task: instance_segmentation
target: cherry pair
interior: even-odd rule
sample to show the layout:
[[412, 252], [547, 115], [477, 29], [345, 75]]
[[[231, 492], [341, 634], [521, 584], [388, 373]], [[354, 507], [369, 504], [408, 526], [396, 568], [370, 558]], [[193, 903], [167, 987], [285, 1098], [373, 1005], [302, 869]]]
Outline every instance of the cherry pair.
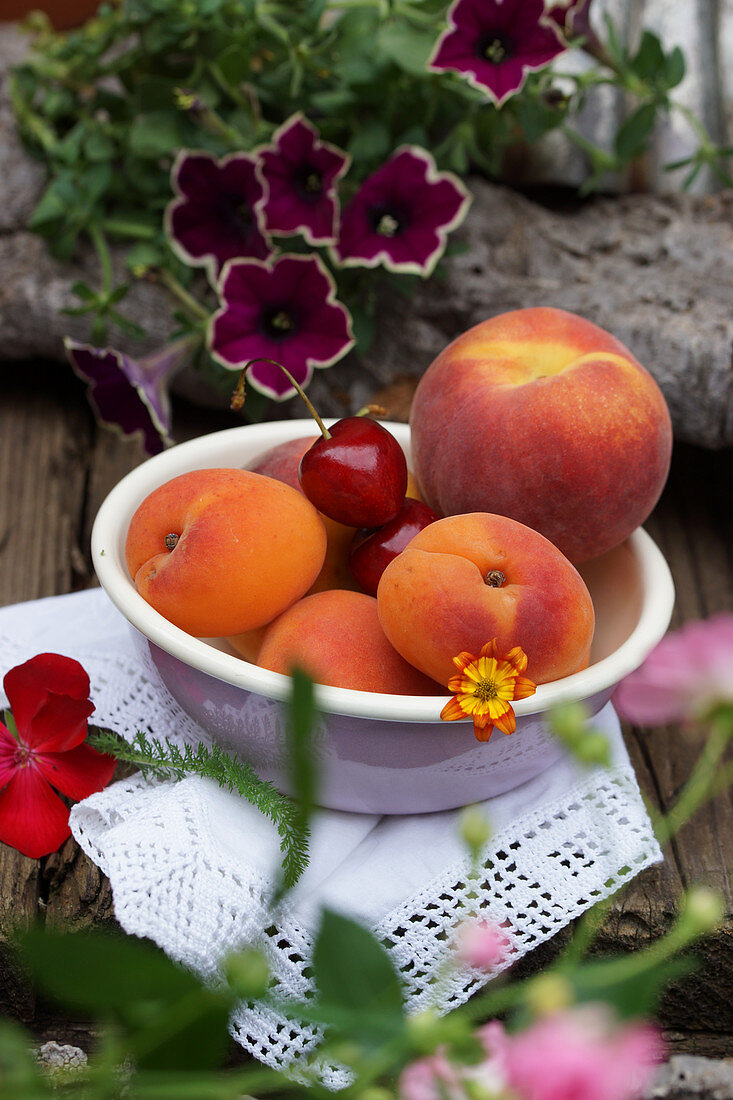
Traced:
[[[404, 453], [394, 437], [378, 422], [360, 414], [344, 418], [327, 428], [302, 388], [283, 365], [267, 359], [282, 370], [303, 399], [321, 432], [321, 436], [302, 457], [299, 469], [299, 480], [304, 494], [320, 512], [339, 523], [359, 529], [350, 554], [350, 566], [357, 582], [370, 594], [375, 594], [379, 577], [389, 560], [396, 556], [419, 530], [437, 517], [425, 504], [405, 497], [408, 475]], [[233, 409], [240, 409], [244, 402], [244, 381], [247, 370], [256, 360], [252, 360], [241, 372], [231, 403]], [[374, 406], [368, 406], [363, 413], [383, 411]]]

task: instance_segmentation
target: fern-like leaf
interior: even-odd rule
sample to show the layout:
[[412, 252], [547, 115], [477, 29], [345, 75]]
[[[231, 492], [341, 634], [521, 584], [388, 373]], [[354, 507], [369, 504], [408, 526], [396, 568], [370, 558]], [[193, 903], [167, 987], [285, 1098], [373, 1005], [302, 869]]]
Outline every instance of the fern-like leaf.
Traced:
[[167, 740], [152, 739], [140, 730], [130, 744], [108, 729], [90, 729], [87, 742], [98, 751], [109, 754], [140, 769], [146, 775], [152, 775], [165, 780], [182, 778], [191, 773], [214, 780], [219, 786], [242, 796], [275, 824], [281, 840], [283, 884], [289, 889], [293, 887], [307, 866], [310, 831], [307, 819], [298, 805], [275, 788], [271, 782], [262, 780], [250, 765], [227, 753], [215, 744], [209, 747], [200, 742], [195, 748], [187, 745], [180, 747]]

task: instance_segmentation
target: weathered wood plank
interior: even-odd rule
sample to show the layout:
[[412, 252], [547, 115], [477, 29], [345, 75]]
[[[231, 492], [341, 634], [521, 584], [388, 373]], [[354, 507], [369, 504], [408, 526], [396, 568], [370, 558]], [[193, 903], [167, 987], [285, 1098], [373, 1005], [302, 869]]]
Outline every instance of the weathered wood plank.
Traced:
[[69, 386], [69, 369], [50, 364], [33, 369], [32, 379], [27, 377], [28, 366], [4, 367], [0, 405], [0, 500], [3, 506], [0, 533], [0, 605], [71, 591], [78, 585], [75, 568], [79, 560], [79, 522], [84, 500], [91, 418], [75, 386]]

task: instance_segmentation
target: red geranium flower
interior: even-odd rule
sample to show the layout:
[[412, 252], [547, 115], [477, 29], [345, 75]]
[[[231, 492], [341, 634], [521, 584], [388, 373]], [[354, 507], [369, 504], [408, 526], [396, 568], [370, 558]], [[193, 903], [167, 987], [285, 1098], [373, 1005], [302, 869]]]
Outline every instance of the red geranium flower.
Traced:
[[55, 852], [69, 835], [69, 809], [52, 789], [78, 801], [101, 789], [110, 781], [116, 765], [114, 757], [101, 754], [84, 743], [87, 735], [87, 719], [95, 708], [89, 698], [89, 676], [75, 659], [45, 652], [9, 670], [2, 683], [12, 710], [11, 730], [0, 722], [0, 840], [34, 859]]

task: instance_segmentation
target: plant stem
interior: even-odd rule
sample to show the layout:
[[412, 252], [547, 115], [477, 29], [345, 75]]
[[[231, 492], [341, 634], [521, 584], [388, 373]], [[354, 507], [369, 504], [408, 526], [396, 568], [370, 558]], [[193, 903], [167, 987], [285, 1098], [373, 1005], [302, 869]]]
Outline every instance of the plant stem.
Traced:
[[113, 272], [110, 254], [106, 239], [99, 225], [93, 222], [89, 227], [89, 233], [96, 250], [100, 264], [102, 273], [103, 293], [108, 296], [112, 289], [113, 283]]
[[681, 791], [672, 809], [665, 815], [661, 816], [655, 824], [655, 831], [660, 844], [664, 845], [671, 839], [718, 787], [718, 766], [733, 734], [733, 717], [727, 710], [722, 710], [712, 718], [709, 734], [694, 769]]
[[250, 367], [259, 362], [265, 362], [276, 366], [281, 369], [303, 400], [325, 439], [331, 439], [331, 434], [302, 387], [287, 369], [281, 363], [266, 357], [257, 357], [250, 360], [241, 371], [231, 402], [231, 408], [236, 411], [240, 409], [244, 403], [244, 382], [246, 374]]
[[107, 218], [102, 223], [102, 228], [107, 232], [113, 235], [128, 238], [144, 240], [151, 240], [155, 238], [157, 234], [157, 230], [151, 226], [140, 224], [134, 224], [112, 218]]
[[160, 280], [167, 288], [181, 303], [189, 312], [193, 316], [201, 320], [208, 321], [210, 314], [182, 285], [165, 267], [158, 270], [158, 276]]

